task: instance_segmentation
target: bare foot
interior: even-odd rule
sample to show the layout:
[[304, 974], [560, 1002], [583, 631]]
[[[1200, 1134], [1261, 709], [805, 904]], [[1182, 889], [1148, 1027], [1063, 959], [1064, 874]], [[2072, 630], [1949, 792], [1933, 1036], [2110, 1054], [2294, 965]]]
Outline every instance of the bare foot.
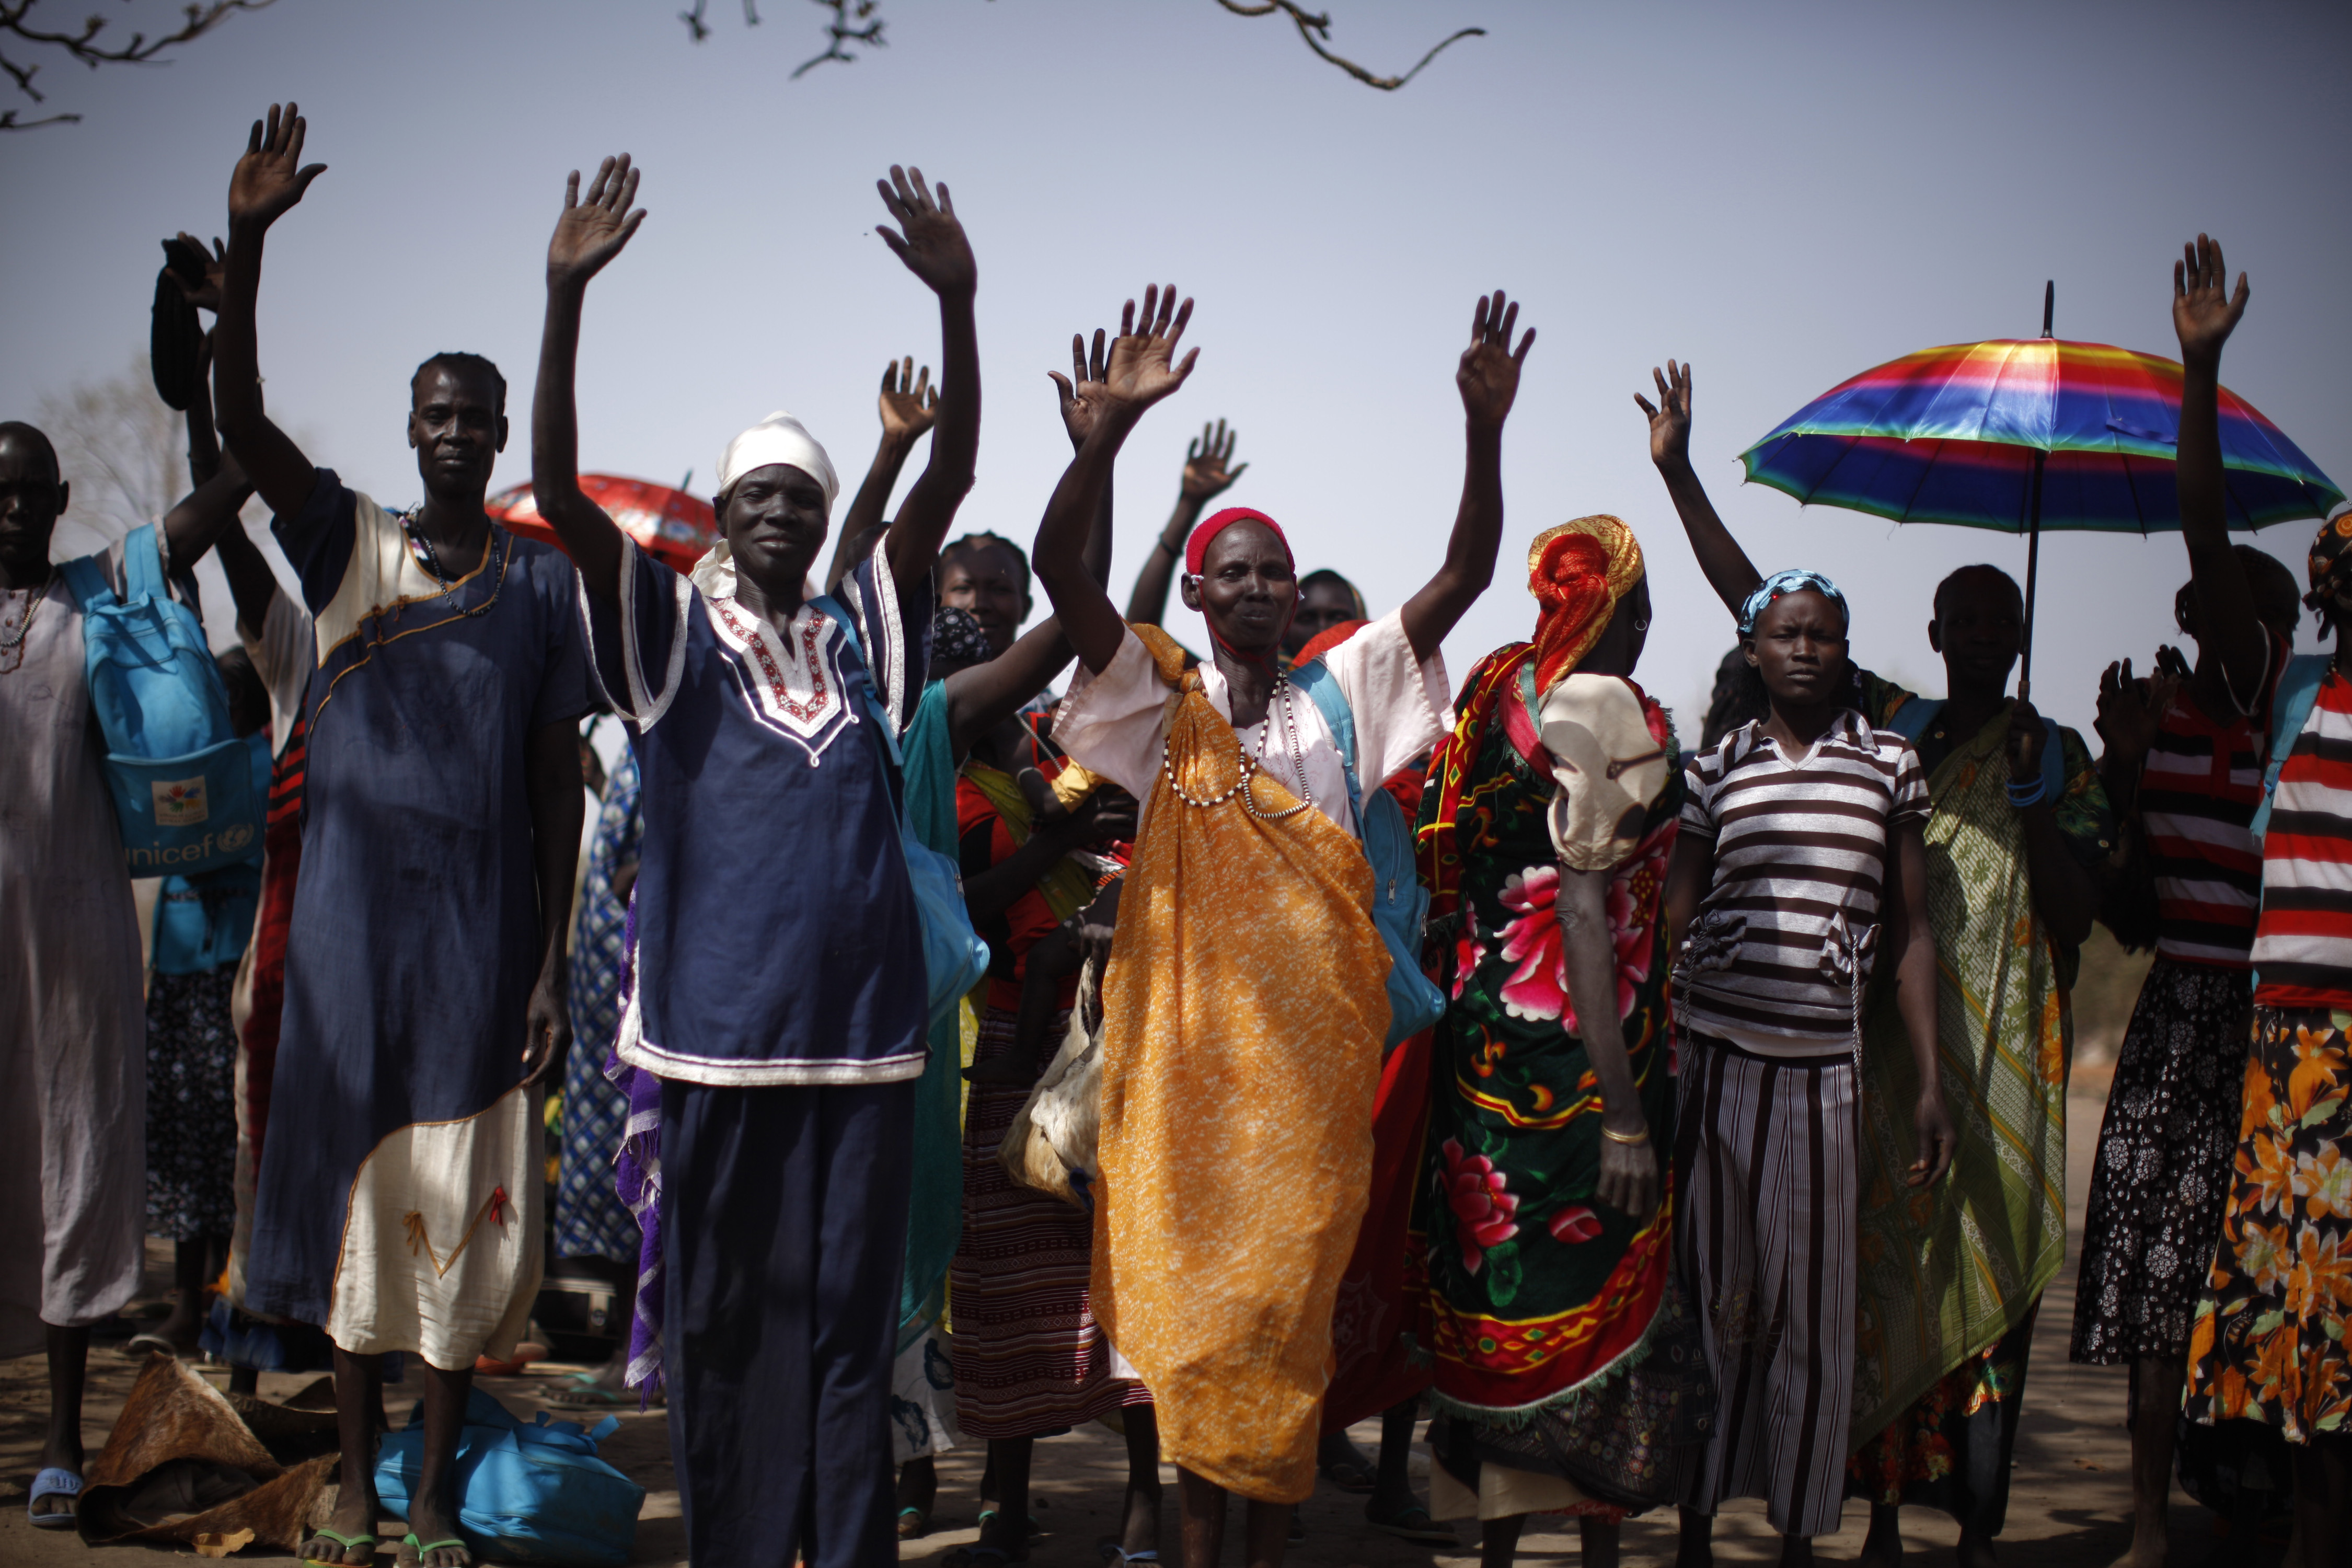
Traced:
[[[337, 1505], [325, 1528], [335, 1536], [352, 1539], [375, 1535], [378, 1500], [371, 1484], [364, 1487], [341, 1487]], [[300, 1556], [305, 1561], [336, 1564], [358, 1565], [372, 1563], [373, 1548], [364, 1544], [347, 1546], [325, 1533], [315, 1533], [301, 1544]]]
[[468, 1549], [457, 1542], [460, 1534], [456, 1519], [446, 1500], [422, 1493], [412, 1499], [409, 1518], [410, 1532], [421, 1545], [432, 1548], [413, 1556], [404, 1547], [399, 1557], [404, 1568], [469, 1568], [473, 1561]]

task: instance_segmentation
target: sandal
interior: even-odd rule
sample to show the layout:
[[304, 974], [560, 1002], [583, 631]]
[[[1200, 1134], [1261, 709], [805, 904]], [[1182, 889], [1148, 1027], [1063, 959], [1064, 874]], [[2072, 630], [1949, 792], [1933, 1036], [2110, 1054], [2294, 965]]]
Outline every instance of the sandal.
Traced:
[[363, 1561], [372, 1560], [380, 1542], [376, 1535], [366, 1533], [347, 1536], [328, 1527], [314, 1530], [309, 1541], [304, 1542], [305, 1548], [312, 1542], [322, 1539], [331, 1543], [338, 1549], [333, 1560], [304, 1557], [303, 1561], [341, 1563], [352, 1548], [362, 1548], [366, 1555]]
[[929, 1515], [927, 1510], [909, 1505], [898, 1510], [897, 1534], [898, 1539], [904, 1541], [920, 1539], [928, 1531]]
[[1341, 1492], [1355, 1495], [1369, 1495], [1376, 1489], [1377, 1481], [1374, 1470], [1359, 1461], [1351, 1458], [1332, 1461], [1319, 1466], [1322, 1475]]
[[1149, 1548], [1133, 1552], [1127, 1552], [1116, 1540], [1105, 1539], [1097, 1543], [1097, 1551], [1101, 1561], [1106, 1564], [1114, 1563], [1128, 1564], [1143, 1563], [1157, 1564], [1160, 1561], [1157, 1548]]
[[1459, 1547], [1460, 1542], [1457, 1534], [1449, 1527], [1435, 1521], [1425, 1507], [1413, 1502], [1384, 1520], [1367, 1508], [1366, 1520], [1375, 1529], [1404, 1541], [1424, 1544]]
[[27, 1516], [34, 1528], [47, 1530], [73, 1529], [78, 1521], [76, 1510], [72, 1508], [35, 1512], [32, 1505], [44, 1498], [61, 1497], [69, 1500], [77, 1500], [84, 1486], [82, 1476], [70, 1469], [53, 1467], [40, 1469], [35, 1479], [27, 1500]]
[[461, 1539], [453, 1537], [428, 1542], [423, 1542], [415, 1533], [411, 1532], [403, 1537], [402, 1549], [398, 1561], [407, 1568], [415, 1568], [421, 1564], [425, 1554], [448, 1547], [456, 1547], [466, 1552], [470, 1559], [473, 1550]]

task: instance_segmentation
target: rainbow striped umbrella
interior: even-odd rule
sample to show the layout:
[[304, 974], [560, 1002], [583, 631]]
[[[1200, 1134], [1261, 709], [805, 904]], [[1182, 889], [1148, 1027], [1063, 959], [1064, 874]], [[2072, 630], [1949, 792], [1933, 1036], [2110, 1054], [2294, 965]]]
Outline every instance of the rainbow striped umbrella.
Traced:
[[[2030, 539], [2020, 698], [2029, 690], [2040, 531], [2043, 529], [2148, 532], [2179, 528], [2174, 467], [2183, 370], [2177, 362], [2103, 344], [2058, 340], [2049, 334], [2053, 291], [2045, 290], [2043, 337], [1932, 347], [1866, 371], [1815, 399], [1741, 455], [1747, 477], [1809, 503], [1825, 503], [1904, 522], [1936, 522], [2020, 532]], [[2242, 530], [2326, 515], [2345, 495], [2268, 417], [2223, 387], [2218, 406], [2230, 527]]]
[[[1742, 454], [1747, 477], [1809, 503], [1829, 504], [1900, 521], [1956, 524], [2022, 533], [2031, 531], [2035, 458], [2044, 459], [2040, 528], [2145, 532], [2179, 529], [2173, 468], [2182, 370], [2176, 362], [2103, 344], [2043, 338], [1994, 341], [1927, 349], [1855, 375], [1802, 408]], [[2269, 418], [2224, 387], [2220, 395], [2220, 427], [2231, 529], [2251, 529], [2326, 514], [2345, 495]]]

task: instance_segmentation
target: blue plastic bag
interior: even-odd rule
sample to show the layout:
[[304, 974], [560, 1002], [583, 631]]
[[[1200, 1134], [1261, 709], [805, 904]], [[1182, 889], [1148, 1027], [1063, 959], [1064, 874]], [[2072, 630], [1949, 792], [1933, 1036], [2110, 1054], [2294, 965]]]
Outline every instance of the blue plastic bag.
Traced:
[[[483, 1389], [472, 1389], [454, 1468], [460, 1533], [476, 1559], [565, 1568], [620, 1568], [629, 1561], [645, 1490], [596, 1456], [597, 1444], [619, 1426], [619, 1417], [608, 1415], [592, 1429], [540, 1413], [534, 1425], [522, 1423]], [[421, 1403], [404, 1428], [387, 1435], [380, 1448], [374, 1477], [383, 1510], [404, 1521], [419, 1471], [423, 1436]]]
[[92, 556], [66, 563], [61, 571], [81, 606], [90, 703], [106, 745], [105, 776], [114, 801], [130, 871], [134, 877], [201, 874], [243, 860], [258, 850], [266, 786], [257, 793], [247, 744], [234, 734], [226, 689], [194, 612], [171, 598], [161, 564], [152, 524], [128, 534], [123, 553], [124, 593], [116, 595]]
[[826, 595], [810, 602], [837, 623], [861, 663], [866, 714], [875, 726], [890, 775], [897, 781], [903, 856], [920, 917], [929, 994], [929, 1017], [935, 1026], [955, 1016], [958, 1004], [987, 972], [991, 950], [972, 927], [963, 898], [958, 861], [926, 846], [910, 818], [905, 795], [906, 766], [891, 716], [885, 709], [866, 663], [856, 624], [838, 601]]

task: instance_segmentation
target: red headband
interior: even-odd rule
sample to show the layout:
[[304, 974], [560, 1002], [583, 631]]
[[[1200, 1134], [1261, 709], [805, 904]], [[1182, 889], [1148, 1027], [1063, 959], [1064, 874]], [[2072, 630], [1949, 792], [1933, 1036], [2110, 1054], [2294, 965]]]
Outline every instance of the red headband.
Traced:
[[1196, 526], [1188, 539], [1184, 554], [1186, 574], [1197, 576], [1202, 574], [1207, 547], [1217, 534], [1235, 523], [1246, 521], [1260, 523], [1272, 533], [1283, 549], [1295, 574], [1296, 567], [1286, 539], [1280, 526], [1269, 516], [1253, 509], [1236, 507], [1221, 510]]

